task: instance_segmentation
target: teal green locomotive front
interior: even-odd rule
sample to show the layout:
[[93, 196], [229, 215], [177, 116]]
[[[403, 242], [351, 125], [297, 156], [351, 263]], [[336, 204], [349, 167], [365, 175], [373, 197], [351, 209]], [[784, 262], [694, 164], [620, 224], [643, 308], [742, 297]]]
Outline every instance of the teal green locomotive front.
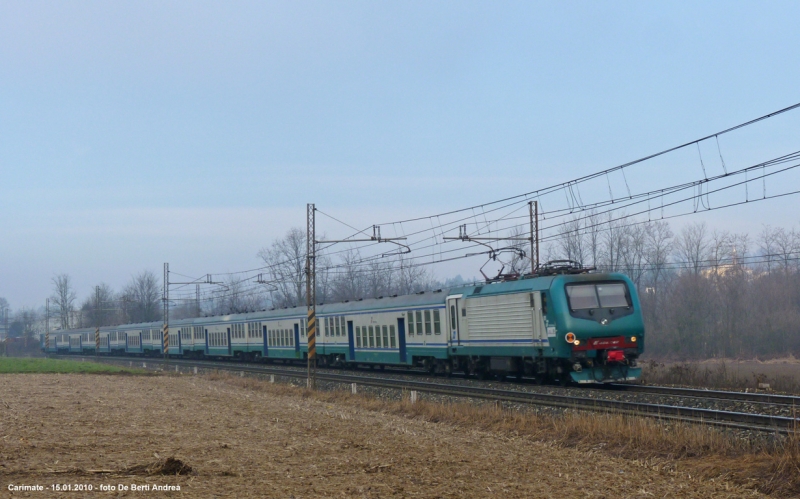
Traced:
[[578, 273], [537, 277], [451, 290], [447, 298], [447, 311], [450, 335], [449, 341], [452, 369], [483, 375], [489, 374], [527, 376], [543, 380], [584, 383], [598, 383], [635, 380], [641, 376], [641, 370], [635, 363], [643, 350], [644, 330], [640, 307], [632, 282], [623, 274], [602, 274]]
[[556, 316], [556, 335], [550, 342], [560, 358], [568, 360], [571, 379], [579, 383], [637, 380], [641, 375], [641, 368], [637, 366], [637, 360], [644, 350], [644, 324], [639, 301], [633, 283], [624, 274], [591, 274], [579, 276], [561, 276], [555, 279], [551, 285], [552, 307], [560, 311]]

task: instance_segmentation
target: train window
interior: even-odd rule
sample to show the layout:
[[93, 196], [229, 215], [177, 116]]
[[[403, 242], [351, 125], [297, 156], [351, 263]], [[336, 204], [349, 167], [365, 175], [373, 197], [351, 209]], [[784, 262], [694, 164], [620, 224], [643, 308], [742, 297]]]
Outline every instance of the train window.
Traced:
[[337, 337], [341, 335], [339, 317], [334, 317], [335, 329], [335, 335], [333, 336], [337, 336]]
[[356, 348], [361, 348], [361, 347], [360, 326], [356, 326], [355, 329], [355, 338]]
[[416, 311], [416, 330], [418, 335], [424, 334], [423, 333], [423, 326], [422, 311]]
[[382, 346], [381, 334], [381, 330], [380, 326], [375, 326], [375, 337], [376, 335], [375, 343], [375, 347], [377, 348], [381, 348]]
[[441, 334], [441, 329], [440, 312], [439, 310], [435, 310], [434, 309], [433, 314], [434, 334], [439, 335]]
[[566, 292], [571, 310], [582, 310], [602, 308], [630, 307], [631, 304], [628, 297], [625, 284], [621, 282], [616, 283], [578, 284], [571, 284], [566, 286]]
[[427, 335], [431, 335], [432, 333], [431, 320], [431, 311], [429, 310], [425, 310], [424, 312], [425, 324], [425, 334]]
[[624, 283], [616, 283], [614, 284], [598, 284], [596, 287], [601, 307], [605, 308], [626, 307], [629, 305], [626, 295]]
[[382, 326], [383, 340], [383, 344], [384, 348], [389, 348], [389, 342], [388, 327], [385, 325]]
[[374, 337], [374, 330], [373, 326], [369, 326], [368, 328], [369, 342], [369, 346], [370, 348], [374, 348], [375, 344]]
[[451, 324], [451, 328], [454, 332], [456, 329], [456, 318], [457, 320], [456, 314], [456, 310], [454, 305], [451, 305], [450, 308]]
[[414, 321], [414, 316], [413, 312], [409, 311], [407, 315], [408, 315], [408, 333], [411, 337], [415, 334]]
[[390, 344], [391, 348], [395, 348], [396, 346], [396, 335], [395, 326], [390, 324], [389, 328]]
[[590, 284], [586, 285], [581, 285], [567, 286], [566, 289], [570, 304], [570, 307], [574, 310], [599, 308], [599, 303], [594, 284]]

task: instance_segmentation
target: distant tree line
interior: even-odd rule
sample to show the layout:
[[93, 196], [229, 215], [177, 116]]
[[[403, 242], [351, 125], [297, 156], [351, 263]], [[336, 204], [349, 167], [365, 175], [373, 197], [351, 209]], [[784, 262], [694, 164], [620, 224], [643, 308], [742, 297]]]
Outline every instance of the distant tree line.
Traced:
[[610, 219], [597, 216], [570, 220], [562, 226], [555, 241], [546, 248], [549, 259], [565, 258], [578, 261], [602, 271], [622, 272], [630, 276], [638, 289], [647, 328], [646, 348], [649, 354], [664, 357], [687, 358], [777, 356], [793, 353], [800, 356], [800, 231], [765, 226], [756, 237], [708, 229], [704, 223], [689, 224], [675, 234], [666, 221], [644, 221], [627, 218]]
[[[630, 276], [638, 290], [647, 329], [646, 349], [651, 356], [682, 358], [778, 356], [790, 353], [800, 355], [800, 231], [766, 226], [756, 236], [711, 230], [703, 223], [688, 224], [675, 235], [668, 222], [590, 214], [564, 222], [552, 239], [544, 244], [542, 260], [570, 259], [605, 272], [621, 272]], [[216, 315], [306, 305], [305, 232], [296, 227], [257, 253], [265, 268], [258, 282], [233, 273], [197, 300], [180, 295], [171, 302], [170, 319]], [[444, 281], [435, 280], [426, 268], [402, 257], [369, 260], [354, 250], [340, 252], [335, 261], [327, 255], [317, 259], [317, 303], [326, 303], [405, 294], [466, 284], [460, 276]], [[162, 321], [162, 283], [153, 271], [144, 271], [134, 276], [119, 292], [100, 282], [79, 305], [71, 277], [63, 273], [52, 278], [51, 327], [70, 328]], [[10, 315], [9, 336], [33, 336], [43, 330], [44, 309], [21, 309]], [[511, 272], [528, 272], [530, 259], [515, 255], [510, 263]], [[9, 304], [0, 297], [0, 310], [9, 310]]]

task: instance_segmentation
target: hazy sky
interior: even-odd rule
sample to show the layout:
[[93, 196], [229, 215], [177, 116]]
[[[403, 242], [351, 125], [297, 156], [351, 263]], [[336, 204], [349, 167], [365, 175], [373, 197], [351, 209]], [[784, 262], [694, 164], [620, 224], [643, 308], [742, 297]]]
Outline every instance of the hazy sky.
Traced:
[[[722, 129], [800, 101], [800, 5], [796, 2], [466, 2], [449, 2], [0, 2], [0, 209], [3, 214], [0, 251], [0, 293], [15, 307], [41, 305], [49, 294], [54, 273], [72, 274], [81, 299], [101, 280], [117, 288], [143, 268], [160, 273], [164, 261], [174, 270], [191, 276], [258, 267], [257, 250], [293, 226], [304, 226], [307, 202], [357, 227], [481, 203], [597, 171]], [[721, 139], [728, 164], [765, 160], [800, 148], [800, 110], [738, 135]], [[800, 221], [795, 196], [692, 218], [727, 229], [756, 231], [763, 222], [788, 226]], [[675, 165], [645, 171], [643, 178], [666, 186], [681, 167], [696, 177], [700, 167]], [[317, 230], [340, 237], [353, 232], [326, 219]], [[477, 268], [456, 269], [473, 276]]]

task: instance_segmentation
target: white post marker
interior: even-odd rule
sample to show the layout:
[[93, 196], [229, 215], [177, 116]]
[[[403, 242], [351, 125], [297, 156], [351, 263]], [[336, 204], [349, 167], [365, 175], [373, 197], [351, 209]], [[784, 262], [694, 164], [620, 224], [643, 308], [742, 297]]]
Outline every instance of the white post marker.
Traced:
[[416, 390], [412, 390], [411, 392], [410, 390], [410, 400], [412, 404], [416, 403], [418, 398]]
[[270, 383], [274, 383], [275, 382], [275, 378], [274, 375], [270, 375]]
[[193, 369], [193, 371], [195, 375], [198, 374], [198, 368], [195, 366]]
[[175, 371], [178, 372], [179, 372], [179, 367], [177, 364], [175, 367]]
[[352, 382], [351, 387], [352, 394], [356, 394], [357, 392], [357, 384]]
[[146, 364], [144, 361], [142, 364], [143, 369], [144, 368], [146, 368]]
[[244, 377], [244, 373], [245, 375], [244, 371], [240, 371], [240, 377]]

